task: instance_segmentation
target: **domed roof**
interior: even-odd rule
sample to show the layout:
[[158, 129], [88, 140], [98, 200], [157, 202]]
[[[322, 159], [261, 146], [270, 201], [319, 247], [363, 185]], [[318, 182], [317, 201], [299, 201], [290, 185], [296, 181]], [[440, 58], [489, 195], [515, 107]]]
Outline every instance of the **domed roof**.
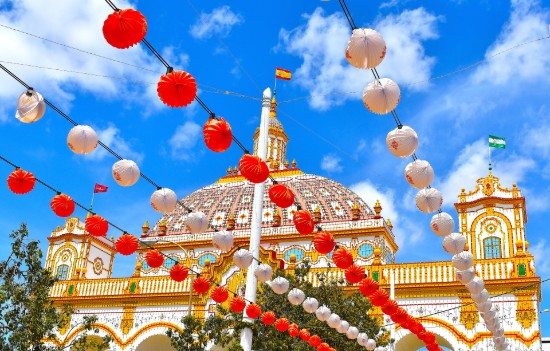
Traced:
[[[372, 219], [375, 214], [372, 210], [359, 196], [343, 185], [333, 180], [316, 175], [304, 173], [296, 168], [286, 170], [274, 171], [270, 173], [278, 182], [287, 186], [292, 190], [303, 209], [308, 209], [313, 215], [316, 210], [320, 213], [321, 223], [347, 222], [351, 220], [354, 206], [358, 209], [358, 219]], [[234, 218], [235, 230], [250, 229], [251, 225], [254, 189], [254, 184], [247, 181], [241, 175], [233, 174], [221, 178], [215, 183], [197, 190], [181, 200], [187, 208], [205, 213], [210, 222], [209, 232], [226, 228], [230, 217]], [[293, 227], [292, 216], [296, 209], [294, 205], [286, 209], [279, 208], [269, 200], [268, 190], [272, 184], [268, 180], [265, 184], [262, 219], [262, 227], [274, 227], [275, 210], [280, 216], [280, 227]], [[167, 228], [166, 235], [190, 234], [185, 225], [185, 221], [188, 211], [182, 206], [178, 204], [178, 208], [171, 213], [163, 216], [147, 235], [154, 236], [159, 234], [159, 223], [165, 224]]]

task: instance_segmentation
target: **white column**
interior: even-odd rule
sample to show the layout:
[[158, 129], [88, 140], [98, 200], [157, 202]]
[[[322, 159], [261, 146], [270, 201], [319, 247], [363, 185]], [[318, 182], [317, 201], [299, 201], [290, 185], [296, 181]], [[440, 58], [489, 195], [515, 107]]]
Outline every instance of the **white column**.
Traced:
[[[254, 194], [252, 220], [249, 249], [255, 259], [249, 267], [247, 271], [247, 278], [245, 294], [245, 300], [256, 302], [257, 284], [257, 279], [253, 273], [257, 265], [257, 260], [259, 258], [261, 231], [264, 193], [264, 183], [255, 184]], [[271, 91], [268, 87], [263, 93], [262, 104], [262, 108], [260, 130], [258, 141], [257, 155], [265, 161], [267, 153], [268, 129], [268, 123], [271, 101]], [[245, 328], [241, 333], [241, 346], [244, 351], [252, 351], [252, 330]], [[252, 322], [252, 319], [245, 317], [242, 320]]]

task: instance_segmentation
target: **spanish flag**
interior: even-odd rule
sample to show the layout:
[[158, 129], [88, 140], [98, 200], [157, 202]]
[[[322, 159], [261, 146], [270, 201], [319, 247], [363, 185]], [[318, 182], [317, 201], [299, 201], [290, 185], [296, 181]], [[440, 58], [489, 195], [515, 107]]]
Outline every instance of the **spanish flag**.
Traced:
[[290, 80], [292, 76], [292, 72], [288, 70], [280, 68], [276, 68], [276, 78], [279, 79], [286, 80]]

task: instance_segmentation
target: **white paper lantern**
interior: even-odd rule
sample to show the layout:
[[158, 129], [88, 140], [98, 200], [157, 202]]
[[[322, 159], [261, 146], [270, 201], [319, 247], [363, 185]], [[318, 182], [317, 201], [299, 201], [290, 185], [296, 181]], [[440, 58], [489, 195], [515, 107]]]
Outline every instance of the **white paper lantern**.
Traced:
[[221, 230], [222, 231], [215, 232], [212, 239], [213, 246], [219, 250], [225, 252], [229, 251], [233, 248], [234, 244], [234, 237], [233, 233], [229, 231]]
[[329, 327], [336, 329], [340, 324], [341, 320], [339, 316], [337, 314], [333, 313], [332, 313], [326, 322]]
[[367, 350], [371, 351], [375, 349], [376, 347], [376, 341], [372, 339], [368, 339], [368, 340], [365, 346]]
[[271, 281], [270, 286], [271, 288], [275, 293], [280, 295], [284, 294], [288, 291], [289, 287], [289, 282], [288, 280], [280, 276]]
[[352, 31], [352, 35], [347, 45], [345, 54], [346, 58], [351, 65], [357, 68], [364, 69], [370, 69], [375, 67], [381, 63], [385, 56], [386, 52], [386, 45], [382, 36], [376, 31], [372, 29], [362, 28], [357, 28]]
[[253, 256], [251, 252], [245, 249], [238, 249], [233, 255], [233, 260], [236, 266], [242, 269], [248, 268], [252, 263], [253, 259]]
[[112, 169], [112, 174], [114, 179], [119, 185], [124, 186], [131, 186], [135, 184], [139, 179], [140, 175], [140, 171], [136, 163], [132, 160], [122, 159], [113, 164]]
[[419, 189], [424, 188], [431, 184], [434, 178], [434, 172], [432, 167], [428, 161], [422, 160], [417, 159], [406, 166], [404, 174], [407, 181], [410, 185], [414, 187]]
[[37, 92], [33, 90], [29, 90], [19, 95], [17, 106], [16, 117], [19, 121], [25, 123], [32, 123], [36, 122], [42, 118], [46, 110], [46, 106], [42, 95]]
[[323, 322], [328, 320], [328, 319], [331, 315], [331, 310], [327, 307], [323, 305], [317, 309], [315, 313], [318, 320]]
[[346, 336], [351, 340], [357, 339], [359, 332], [358, 328], [354, 327], [355, 326], [350, 326], [346, 332]]
[[360, 333], [357, 338], [357, 343], [362, 346], [366, 346], [367, 343], [369, 339], [366, 333]]
[[509, 344], [507, 340], [506, 342], [506, 338], [504, 342], [502, 345], [498, 346], [497, 345], [497, 350], [500, 351], [511, 351], [510, 345]]
[[402, 158], [408, 157], [412, 155], [416, 150], [418, 146], [418, 137], [415, 131], [411, 128], [407, 126], [402, 126], [401, 128], [397, 128], [391, 131], [387, 135], [386, 140], [386, 144], [390, 152], [395, 156]]
[[272, 278], [273, 273], [273, 269], [268, 265], [263, 263], [258, 265], [255, 269], [254, 273], [257, 279], [260, 281], [264, 283], [268, 281]]
[[450, 254], [457, 254], [463, 251], [466, 243], [466, 237], [458, 233], [451, 233], [444, 238], [443, 243], [443, 247], [446, 252]]
[[466, 284], [470, 282], [475, 276], [475, 272], [473, 267], [471, 267], [468, 269], [463, 271], [457, 270], [456, 271], [456, 276], [457, 280], [463, 284]]
[[163, 213], [168, 213], [173, 211], [177, 207], [178, 201], [176, 193], [172, 190], [168, 188], [162, 188], [155, 191], [152, 195], [150, 199], [151, 206], [157, 211]]
[[479, 277], [475, 276], [470, 282], [465, 285], [468, 290], [471, 294], [479, 294], [484, 289], [485, 285], [484, 280]]
[[499, 328], [493, 332], [493, 336], [496, 337], [503, 337], [504, 335], [504, 330], [500, 325]]
[[[489, 298], [489, 294], [487, 290], [485, 289], [484, 289], [478, 294], [471, 294], [471, 296], [475, 303], [482, 303], [486, 302]], [[494, 308], [494, 305], [491, 307]]]
[[481, 313], [482, 318], [486, 321], [489, 320], [494, 319], [496, 315], [496, 311], [497, 312], [495, 307], [494, 304], [488, 312]]
[[432, 213], [440, 209], [443, 202], [443, 198], [441, 192], [434, 188], [427, 188], [425, 189], [421, 189], [417, 194], [415, 199], [417, 207], [421, 211], [425, 213]]
[[89, 126], [85, 125], [77, 125], [72, 128], [69, 132], [67, 138], [67, 143], [70, 150], [77, 154], [88, 154], [95, 150], [98, 144], [98, 136], [94, 129]]
[[434, 215], [431, 220], [430, 227], [436, 236], [445, 237], [451, 234], [454, 229], [455, 225], [454, 221], [451, 215], [445, 212], [441, 212]]
[[499, 323], [497, 319], [494, 318], [492, 319], [485, 320], [485, 324], [488, 330], [496, 330], [496, 327], [497, 329]]
[[502, 336], [498, 336], [500, 337], [493, 337], [493, 341], [497, 347], [503, 345], [505, 341], [505, 338]]
[[490, 311], [490, 310], [492, 306], [492, 302], [489, 300], [481, 303], [477, 303], [475, 304], [478, 311], [484, 313]]
[[345, 321], [341, 321], [339, 326], [335, 329], [340, 333], [343, 334], [347, 332], [350, 326], [349, 322]]
[[317, 299], [311, 297], [307, 297], [302, 304], [303, 307], [305, 312], [308, 313], [313, 313], [318, 309], [319, 305], [319, 303]]
[[202, 233], [207, 230], [209, 223], [208, 219], [204, 213], [199, 211], [200, 212], [193, 212], [189, 214], [188, 215], [186, 221], [186, 225], [190, 232], [194, 234], [198, 234]]
[[300, 305], [305, 299], [305, 294], [302, 290], [295, 288], [293, 288], [288, 294], [288, 301], [293, 305]]
[[400, 90], [397, 84], [389, 78], [381, 78], [370, 83], [366, 86], [363, 92], [363, 103], [368, 110], [376, 114], [387, 114], [394, 110], [397, 106], [400, 100]]
[[461, 271], [464, 271], [472, 267], [473, 262], [473, 258], [472, 254], [468, 251], [463, 251], [453, 256], [452, 261], [453, 264], [455, 268]]

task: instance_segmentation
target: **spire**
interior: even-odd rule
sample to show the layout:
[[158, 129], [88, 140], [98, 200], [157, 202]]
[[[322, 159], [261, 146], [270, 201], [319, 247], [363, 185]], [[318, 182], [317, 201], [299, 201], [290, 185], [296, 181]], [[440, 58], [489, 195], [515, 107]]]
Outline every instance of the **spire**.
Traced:
[[270, 117], [276, 119], [277, 115], [277, 111], [276, 110], [277, 106], [276, 97], [276, 92], [274, 92], [274, 94], [272, 98], [271, 103]]

